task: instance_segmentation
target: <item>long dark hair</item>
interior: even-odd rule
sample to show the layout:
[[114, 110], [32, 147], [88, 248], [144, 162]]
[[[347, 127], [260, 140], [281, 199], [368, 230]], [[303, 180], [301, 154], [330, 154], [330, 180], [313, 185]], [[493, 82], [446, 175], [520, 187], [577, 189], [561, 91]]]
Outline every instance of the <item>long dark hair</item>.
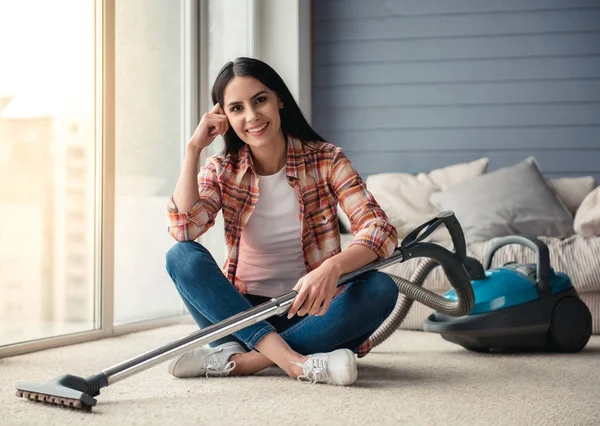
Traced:
[[[322, 137], [316, 133], [308, 123], [283, 80], [272, 67], [262, 61], [252, 58], [240, 57], [225, 64], [219, 72], [213, 85], [211, 93], [213, 104], [219, 103], [224, 109], [223, 100], [225, 87], [234, 76], [246, 76], [255, 78], [278, 95], [284, 106], [279, 110], [281, 121], [281, 128], [284, 136], [288, 135], [298, 139], [304, 143], [308, 142], [325, 141]], [[223, 154], [237, 154], [245, 144], [238, 136], [231, 126], [223, 137], [225, 144]]]

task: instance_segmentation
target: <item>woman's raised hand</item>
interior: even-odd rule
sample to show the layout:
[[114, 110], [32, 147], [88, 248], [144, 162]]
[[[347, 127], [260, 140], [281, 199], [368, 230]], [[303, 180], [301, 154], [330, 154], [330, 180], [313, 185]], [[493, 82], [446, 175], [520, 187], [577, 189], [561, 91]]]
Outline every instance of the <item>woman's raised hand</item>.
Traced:
[[200, 149], [201, 150], [210, 145], [218, 135], [223, 135], [229, 130], [229, 123], [227, 117], [218, 102], [211, 110], [203, 115], [200, 121], [190, 140], [189, 145]]

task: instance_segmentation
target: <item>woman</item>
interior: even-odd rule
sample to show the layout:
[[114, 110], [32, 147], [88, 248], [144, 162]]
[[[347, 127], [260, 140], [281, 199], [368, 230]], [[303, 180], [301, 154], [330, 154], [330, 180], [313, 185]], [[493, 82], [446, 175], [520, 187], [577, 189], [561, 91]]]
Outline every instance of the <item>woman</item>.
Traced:
[[[167, 269], [190, 313], [202, 329], [292, 290], [299, 292], [285, 317], [274, 317], [243, 329], [205, 347], [188, 352], [170, 363], [168, 372], [177, 377], [249, 375], [276, 364], [291, 377], [302, 381], [349, 385], [357, 378], [355, 353], [364, 354], [370, 349], [366, 341], [392, 311], [398, 296], [397, 287], [387, 275], [374, 270], [337, 289], [339, 277], [378, 258], [388, 257], [397, 246], [396, 232], [341, 149], [327, 143], [309, 126], [281, 77], [268, 65], [255, 59], [239, 58], [221, 68], [212, 90], [213, 109], [203, 116], [188, 144], [181, 174], [169, 203], [169, 232], [179, 242], [167, 253]], [[222, 208], [228, 257], [222, 272], [206, 248], [193, 241], [213, 225], [215, 217]], [[350, 218], [355, 236], [351, 246], [341, 253], [336, 211], [338, 201]], [[198, 175], [197, 165], [201, 151], [211, 144], [217, 135], [225, 137], [224, 153], [208, 158]]]

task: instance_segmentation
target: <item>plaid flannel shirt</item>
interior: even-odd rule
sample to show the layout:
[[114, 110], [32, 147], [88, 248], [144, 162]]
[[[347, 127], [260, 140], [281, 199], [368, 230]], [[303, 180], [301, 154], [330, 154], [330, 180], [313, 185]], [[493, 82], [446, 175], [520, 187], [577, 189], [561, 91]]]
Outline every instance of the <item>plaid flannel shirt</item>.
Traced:
[[[397, 245], [397, 233], [353, 166], [339, 147], [324, 142], [310, 143], [308, 147], [290, 136], [287, 143], [287, 155], [286, 176], [288, 182], [298, 195], [299, 205], [299, 219], [301, 223], [301, 237], [305, 264], [307, 272], [315, 269], [327, 259], [341, 252], [340, 238], [337, 217], [337, 203], [351, 220], [353, 237], [352, 245], [362, 245], [371, 249], [381, 258], [390, 257]], [[214, 223], [219, 210], [223, 211], [225, 237], [228, 255], [222, 271], [234, 286], [241, 234], [252, 213], [258, 199], [258, 180], [247, 144], [237, 155], [216, 155], [208, 158], [198, 177], [198, 183], [200, 199], [189, 211], [179, 212], [172, 197], [168, 201], [169, 234], [178, 241], [194, 240], [208, 230]], [[359, 357], [367, 354], [371, 347], [366, 341], [359, 351]]]

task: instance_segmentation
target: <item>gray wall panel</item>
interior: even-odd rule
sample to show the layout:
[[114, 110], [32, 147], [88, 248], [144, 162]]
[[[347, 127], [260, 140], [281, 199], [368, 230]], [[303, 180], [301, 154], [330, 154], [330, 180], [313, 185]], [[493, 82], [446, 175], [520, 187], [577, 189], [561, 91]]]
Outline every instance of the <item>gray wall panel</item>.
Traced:
[[598, 7], [598, 2], [594, 0], [508, 0], [495, 1], [477, 0], [426, 1], [422, 0], [377, 0], [373, 1], [333, 0], [315, 0], [320, 2], [315, 11], [314, 18], [315, 22], [322, 21], [350, 19], [356, 18], [361, 19], [372, 17], [384, 17], [392, 15], [410, 16], [427, 15], [452, 15], [461, 14], [465, 15], [511, 13], [515, 12], [519, 13], [558, 10], [568, 10], [594, 8]]
[[358, 107], [340, 108], [335, 108], [336, 114], [328, 114], [327, 121], [321, 121], [324, 116], [322, 108], [313, 108], [314, 124], [325, 131], [336, 129], [383, 129], [416, 128], [488, 127], [509, 126], [536, 126], [561, 125], [586, 125], [597, 124], [600, 120], [600, 102], [586, 104], [580, 103], [568, 104], [510, 105], [444, 106], [418, 107], [409, 106], [405, 107], [376, 107], [362, 108]]
[[600, 9], [585, 9], [583, 10], [565, 10], [526, 12], [517, 12], [501, 14], [495, 14], [428, 16], [388, 16], [347, 20], [334, 20], [314, 27], [314, 41], [319, 42], [323, 41], [356, 40], [393, 39], [478, 36], [479, 37], [512, 34], [531, 34], [587, 31], [600, 31]]
[[[597, 173], [597, 160], [585, 154], [592, 150], [576, 151], [567, 149], [561, 150], [545, 150], [541, 152], [522, 149], [524, 150], [502, 151], [473, 150], [466, 152], [446, 151], [442, 150], [413, 152], [409, 151], [345, 151], [346, 155], [365, 176], [370, 174], [396, 170], [407, 173], [417, 173], [423, 170], [430, 170], [465, 161], [471, 161], [484, 157], [492, 158], [496, 164], [511, 165], [523, 160], [529, 156], [534, 156], [546, 175], [557, 176], [578, 175], [582, 173], [588, 175]], [[570, 164], [577, 161], [579, 170], [573, 171]]]
[[342, 146], [345, 150], [378, 152], [385, 151], [431, 151], [440, 150], [448, 152], [453, 151], [474, 151], [515, 150], [522, 149], [536, 152], [549, 149], [597, 149], [600, 125], [590, 126], [574, 126], [523, 127], [508, 128], [504, 127], [478, 129], [474, 128], [434, 129], [436, 128], [395, 130], [339, 130], [331, 132], [327, 132], [328, 140], [337, 145]]
[[451, 1], [313, 0], [313, 122], [315, 129], [324, 137], [344, 149], [363, 175], [396, 171], [414, 173], [486, 156], [490, 158], [490, 170], [514, 164], [531, 155], [535, 156], [544, 172], [552, 177], [592, 175], [600, 182], [600, 0], [517, 0], [499, 1], [457, 0]]
[[344, 107], [419, 106], [460, 105], [486, 105], [577, 102], [600, 102], [600, 78], [596, 79], [536, 81], [516, 81], [481, 83], [471, 82], [461, 83], [411, 84], [366, 85], [334, 86], [320, 89], [313, 100], [315, 107], [321, 108]]
[[356, 64], [348, 65], [314, 66], [314, 88], [331, 87], [345, 85], [362, 85], [455, 82], [486, 82], [530, 80], [600, 78], [600, 55], [585, 55], [579, 56], [545, 58], [491, 59], [405, 62]]
[[314, 46], [314, 61], [320, 65], [381, 62], [402, 62], [424, 60], [479, 60], [487, 58], [505, 58], [566, 56], [581, 55], [596, 55], [600, 53], [600, 31], [588, 32], [579, 31], [575, 33], [510, 35], [480, 38], [450, 38], [398, 40], [378, 40], [323, 42]]

